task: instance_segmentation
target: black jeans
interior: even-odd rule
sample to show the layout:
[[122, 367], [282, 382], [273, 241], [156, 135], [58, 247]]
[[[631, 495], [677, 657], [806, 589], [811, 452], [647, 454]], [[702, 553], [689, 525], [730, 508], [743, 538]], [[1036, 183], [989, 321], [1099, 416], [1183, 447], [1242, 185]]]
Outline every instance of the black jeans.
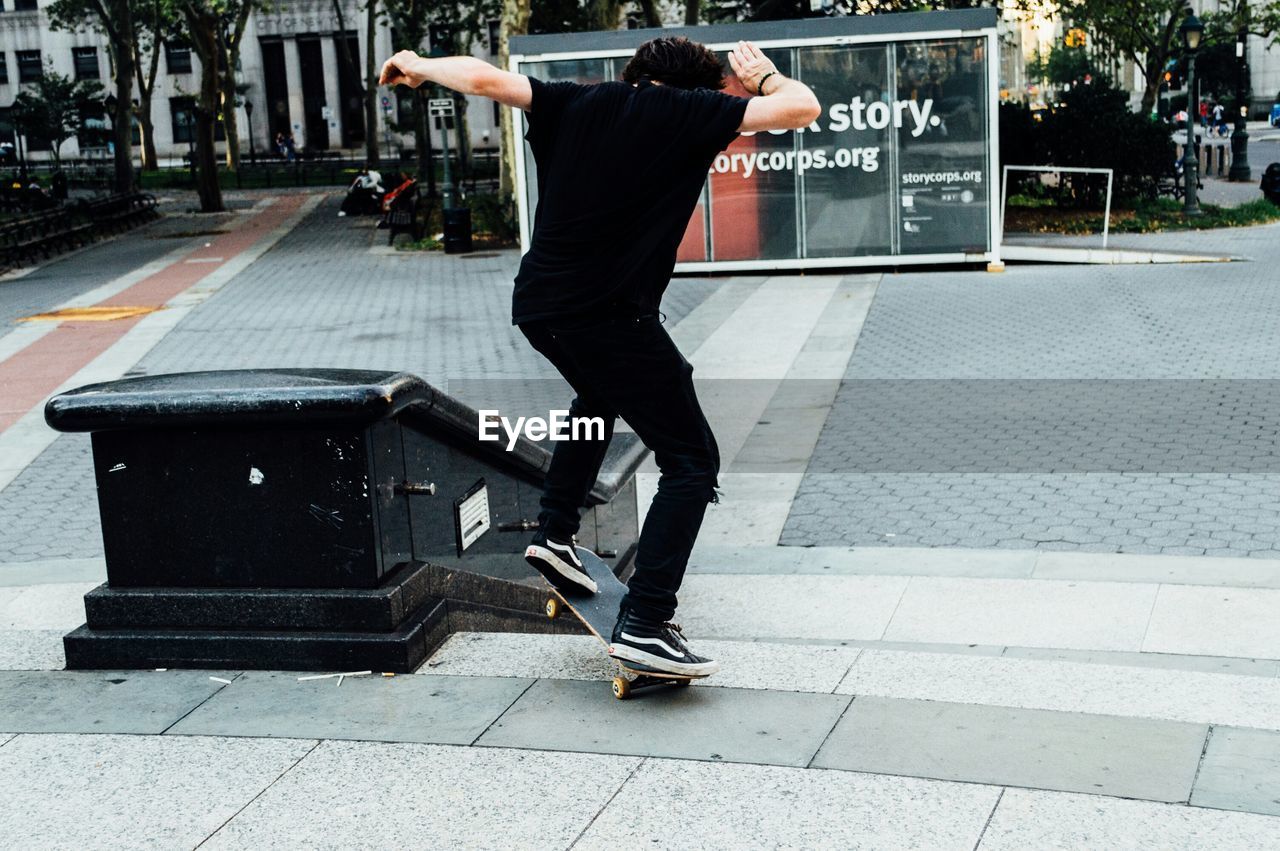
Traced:
[[570, 407], [570, 417], [600, 417], [605, 425], [604, 441], [568, 440], [556, 442], [546, 479], [539, 520], [548, 534], [562, 538], [577, 533], [581, 509], [597, 476], [617, 419], [620, 415], [653, 453], [662, 476], [641, 530], [634, 574], [624, 603], [646, 618], [669, 621], [677, 608], [677, 593], [708, 503], [717, 501], [718, 447], [695, 394], [691, 366], [679, 351], [655, 315], [622, 308], [603, 317], [546, 320], [519, 325], [531, 344], [555, 366], [577, 394]]

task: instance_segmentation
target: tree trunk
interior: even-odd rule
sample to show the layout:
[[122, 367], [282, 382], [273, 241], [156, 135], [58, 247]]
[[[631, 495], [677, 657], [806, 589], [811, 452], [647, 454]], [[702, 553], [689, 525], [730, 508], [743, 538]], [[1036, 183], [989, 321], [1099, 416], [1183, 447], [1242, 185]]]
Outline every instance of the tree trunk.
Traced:
[[380, 70], [375, 51], [375, 41], [377, 30], [377, 0], [368, 0], [367, 5], [366, 34], [365, 93], [366, 159], [371, 167], [380, 164], [380, 157], [378, 141], [378, 79]]
[[662, 20], [657, 10], [655, 0], [639, 0], [647, 27], [658, 28], [662, 26]]
[[142, 45], [146, 43], [135, 36], [132, 52], [135, 77], [138, 95], [138, 104], [135, 114], [139, 127], [142, 146], [142, 170], [153, 170], [158, 168], [158, 159], [155, 145], [154, 126], [151, 112], [155, 85], [158, 73], [161, 44], [159, 33], [160, 23], [157, 16], [151, 23], [150, 57], [143, 58]]
[[[499, 191], [500, 195], [514, 194], [516, 187], [515, 154], [518, 141], [515, 135], [515, 126], [511, 109], [504, 106], [499, 110], [500, 120], [500, 168]], [[502, 19], [500, 28], [499, 67], [509, 70], [509, 36], [527, 33], [530, 14], [530, 0], [504, 0]]]
[[131, 192], [134, 188], [131, 121], [134, 67], [133, 62], [133, 28], [130, 16], [130, 2], [119, 2], [117, 6], [117, 26], [122, 42], [117, 44], [114, 51], [116, 102], [113, 112], [112, 122], [114, 153], [114, 187], [116, 192]]
[[1139, 113], [1149, 116], [1158, 96], [1159, 87], [1163, 79], [1164, 68], [1171, 54], [1171, 47], [1182, 20], [1180, 12], [1171, 14], [1158, 38], [1157, 49], [1148, 50], [1142, 58], [1135, 55], [1130, 57], [1133, 61], [1138, 62], [1143, 73], [1145, 84]]
[[[1144, 75], [1145, 84], [1138, 114], [1145, 115], [1150, 115], [1155, 104], [1159, 92], [1159, 88], [1163, 81], [1163, 64], [1158, 66], [1154, 63], [1150, 63], [1149, 69]], [[1154, 68], [1154, 76], [1152, 71]]]
[[191, 35], [201, 62], [201, 79], [200, 96], [195, 107], [195, 118], [197, 189], [201, 204], [201, 213], [220, 212], [224, 210], [218, 178], [215, 138], [215, 126], [220, 95], [219, 76], [217, 72], [218, 39], [216, 15], [204, 12], [197, 18], [198, 26], [193, 26]]
[[154, 130], [154, 124], [151, 117], [152, 98], [149, 94], [141, 98], [138, 113], [138, 119], [143, 149], [142, 154], [142, 170], [154, 170], [158, 168], [158, 158], [155, 145]]
[[696, 26], [699, 21], [699, 17], [700, 5], [699, 0], [686, 0], [685, 7], [685, 12], [684, 23], [688, 26]]
[[590, 0], [590, 16], [597, 29], [604, 30], [610, 30], [617, 29], [620, 6], [620, 0]]
[[238, 170], [240, 158], [235, 82], [233, 67], [234, 60], [229, 51], [225, 51], [226, 69], [219, 76], [221, 120], [224, 130], [226, 149], [225, 159], [228, 169], [234, 171]]

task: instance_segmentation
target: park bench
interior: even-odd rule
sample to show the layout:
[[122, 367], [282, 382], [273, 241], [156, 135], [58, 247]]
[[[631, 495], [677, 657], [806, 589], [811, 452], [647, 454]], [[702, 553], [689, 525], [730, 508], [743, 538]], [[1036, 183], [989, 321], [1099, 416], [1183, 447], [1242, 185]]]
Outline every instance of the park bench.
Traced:
[[416, 185], [400, 193], [392, 202], [385, 219], [386, 225], [389, 231], [388, 246], [393, 245], [396, 235], [400, 233], [408, 233], [413, 240], [420, 240], [422, 228], [419, 222], [419, 201]]
[[55, 201], [39, 189], [23, 186], [6, 185], [0, 187], [0, 211], [11, 213], [27, 213], [41, 211], [50, 209], [56, 205]]
[[87, 215], [99, 233], [113, 233], [125, 230], [155, 218], [159, 214], [156, 210], [157, 203], [155, 197], [145, 193], [135, 192], [108, 196], [85, 202], [84, 207]]
[[[1156, 186], [1157, 195], [1163, 196], [1167, 195], [1172, 197], [1176, 200], [1181, 200], [1185, 194], [1185, 170], [1183, 161], [1175, 156], [1170, 162], [1166, 171], [1158, 180]], [[1197, 174], [1197, 189], [1203, 189], [1202, 175]]]
[[101, 235], [116, 233], [150, 220], [158, 216], [156, 199], [149, 194], [136, 192], [113, 195], [34, 213], [4, 222], [0, 227], [0, 259], [6, 267], [14, 267], [84, 245]]
[[66, 250], [88, 243], [93, 235], [93, 225], [69, 208], [59, 208], [9, 221], [0, 230], [0, 246], [6, 266], [16, 266], [34, 260], [38, 257], [47, 258], [57, 251]]

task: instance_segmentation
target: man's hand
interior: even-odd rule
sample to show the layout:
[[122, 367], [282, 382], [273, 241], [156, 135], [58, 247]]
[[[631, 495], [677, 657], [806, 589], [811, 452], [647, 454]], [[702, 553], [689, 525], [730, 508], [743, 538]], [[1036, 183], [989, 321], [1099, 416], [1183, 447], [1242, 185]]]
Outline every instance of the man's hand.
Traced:
[[414, 89], [428, 81], [425, 71], [427, 60], [410, 50], [400, 50], [383, 64], [379, 80], [379, 85], [391, 85], [404, 84]]
[[768, 85], [772, 85], [777, 75], [776, 67], [753, 43], [740, 40], [736, 48], [729, 53], [729, 60], [732, 70], [750, 94], [760, 94], [759, 86], [761, 79], [767, 74], [774, 71], [775, 77], [771, 77]]

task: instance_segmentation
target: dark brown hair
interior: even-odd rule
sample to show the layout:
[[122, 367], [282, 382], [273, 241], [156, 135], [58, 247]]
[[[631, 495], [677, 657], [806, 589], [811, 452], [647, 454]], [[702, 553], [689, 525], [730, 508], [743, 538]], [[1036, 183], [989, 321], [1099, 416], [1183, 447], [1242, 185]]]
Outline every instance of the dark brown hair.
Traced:
[[705, 88], [718, 90], [724, 88], [724, 68], [714, 52], [703, 45], [683, 37], [658, 37], [641, 44], [622, 72], [622, 80], [628, 83], [635, 83], [644, 77], [672, 86], [686, 89]]

